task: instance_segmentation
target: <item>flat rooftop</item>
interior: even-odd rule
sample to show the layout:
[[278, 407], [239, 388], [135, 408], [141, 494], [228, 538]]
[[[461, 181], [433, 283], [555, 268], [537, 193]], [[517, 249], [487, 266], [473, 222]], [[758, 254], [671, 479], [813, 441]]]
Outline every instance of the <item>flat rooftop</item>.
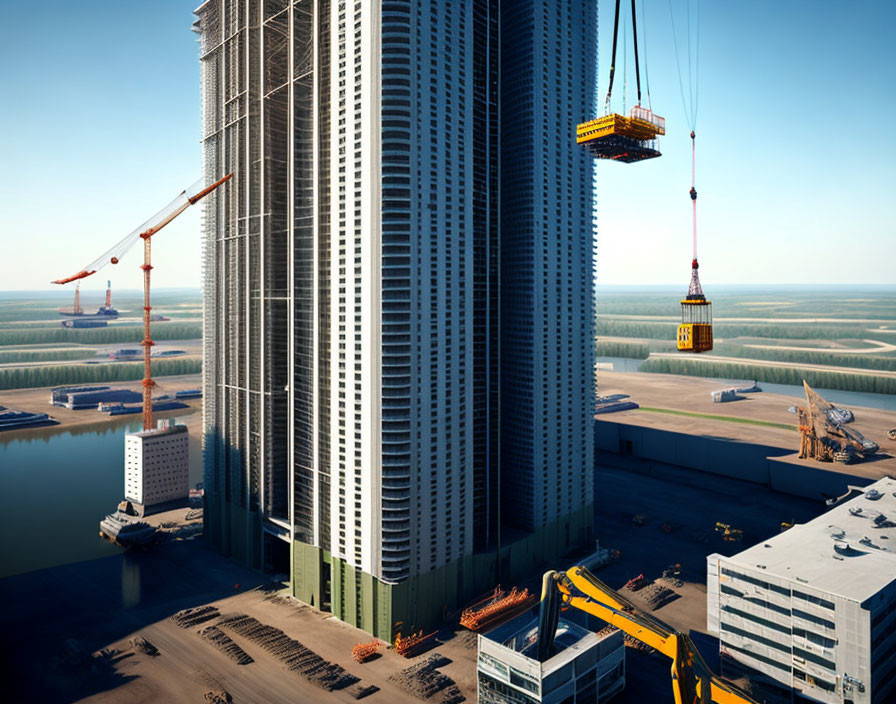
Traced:
[[863, 492], [807, 523], [798, 525], [727, 559], [755, 569], [762, 565], [762, 572], [803, 583], [813, 588], [851, 600], [861, 602], [871, 597], [896, 580], [896, 479], [884, 478], [864, 488]]
[[738, 442], [763, 445], [780, 450], [774, 454], [778, 460], [814, 466], [827, 470], [875, 480], [888, 475], [896, 476], [896, 442], [888, 439], [887, 430], [896, 427], [896, 412], [847, 404], [837, 404], [854, 411], [855, 419], [849, 426], [880, 445], [880, 451], [873, 461], [843, 465], [798, 459], [799, 439], [796, 414], [788, 411], [793, 404], [805, 405], [805, 396], [765, 392], [739, 394], [740, 400], [722, 403], [713, 403], [710, 392], [732, 387], [731, 383], [721, 379], [707, 379], [668, 374], [616, 372], [598, 369], [597, 374], [599, 393], [603, 396], [619, 393], [629, 395], [625, 400], [637, 402], [642, 408], [597, 415], [597, 422], [612, 422]]
[[133, 436], [144, 438], [149, 437], [156, 437], [175, 434], [185, 433], [189, 432], [187, 426], [178, 424], [179, 425], [171, 425], [166, 428], [158, 428], [133, 432], [126, 435]]
[[536, 650], [538, 630], [537, 607], [486, 633], [481, 634], [483, 638], [499, 644], [521, 655], [531, 661], [535, 667], [541, 667], [543, 677], [577, 658], [582, 653], [603, 638], [561, 617], [556, 631], [553, 655], [543, 663], [539, 662], [536, 657]]

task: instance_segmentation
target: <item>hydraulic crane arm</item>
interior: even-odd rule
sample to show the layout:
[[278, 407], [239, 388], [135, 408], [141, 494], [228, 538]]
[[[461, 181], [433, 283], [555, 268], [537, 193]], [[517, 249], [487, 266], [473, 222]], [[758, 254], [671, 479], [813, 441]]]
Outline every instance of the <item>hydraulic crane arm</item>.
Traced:
[[628, 635], [653, 648], [672, 659], [673, 692], [676, 704], [755, 704], [754, 700], [736, 687], [715, 676], [706, 664], [688, 635], [676, 631], [661, 621], [639, 611], [634, 605], [591, 574], [586, 568], [580, 566], [563, 573], [549, 572], [544, 575], [538, 639], [539, 656], [550, 656], [560, 610], [560, 602], [590, 614], [618, 628]]
[[117, 264], [122, 256], [139, 240], [151, 236], [168, 224], [191, 205], [197, 202], [224, 182], [231, 178], [232, 174], [229, 174], [210, 186], [203, 188], [201, 179], [183, 191], [165, 207], [127, 235], [115, 245], [75, 274], [52, 282], [56, 284], [64, 284], [87, 277], [95, 273], [108, 263]]

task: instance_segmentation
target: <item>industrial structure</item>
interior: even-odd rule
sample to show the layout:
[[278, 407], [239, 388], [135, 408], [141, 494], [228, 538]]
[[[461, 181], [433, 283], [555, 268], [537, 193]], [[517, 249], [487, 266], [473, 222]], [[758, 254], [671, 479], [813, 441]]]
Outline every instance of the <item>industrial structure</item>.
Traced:
[[707, 629], [720, 639], [723, 674], [734, 676], [746, 675], [776, 691], [782, 701], [790, 703], [792, 689], [810, 701], [826, 704], [883, 704], [896, 698], [896, 480], [886, 477], [865, 488], [856, 496], [806, 524], [797, 525], [729, 558], [715, 553], [707, 558]]
[[[544, 574], [537, 629], [532, 634], [530, 649], [539, 663], [549, 662], [562, 646], [557, 641], [557, 628], [562, 610], [575, 609], [625, 633], [629, 638], [671, 659], [671, 683], [675, 704], [756, 704], [751, 697], [734, 685], [719, 678], [710, 670], [688, 634], [677, 631], [661, 621], [640, 611], [633, 603], [595, 577], [583, 566], [574, 566], [564, 572], [550, 571]], [[633, 583], [643, 581], [643, 574], [626, 584], [630, 588]]]
[[159, 428], [125, 434], [125, 449], [124, 497], [134, 505], [139, 516], [187, 505], [189, 494], [189, 436], [187, 427], [182, 425], [171, 425], [166, 421], [159, 421]]
[[538, 633], [538, 623], [534, 611], [530, 611], [478, 637], [477, 681], [478, 701], [482, 704], [604, 704], [623, 689], [625, 684], [625, 658], [623, 632], [616, 630], [592, 633], [567, 618], [559, 619], [554, 632], [555, 651], [550, 658], [540, 661], [536, 656], [535, 650]]
[[80, 304], [80, 283], [77, 283], [74, 290], [74, 298], [72, 307], [68, 308], [62, 307], [58, 309], [60, 315], [69, 316], [80, 316], [84, 315], [84, 311]]
[[[144, 338], [141, 343], [144, 349], [143, 406], [143, 430], [153, 430], [152, 389], [155, 383], [151, 375], [151, 349], [154, 343], [151, 337], [151, 324], [150, 285], [152, 265], [151, 260], [151, 238], [190, 206], [196, 203], [231, 178], [232, 174], [228, 174], [203, 189], [201, 179], [174, 198], [170, 203], [96, 259], [81, 269], [78, 273], [51, 282], [60, 285], [76, 281], [74, 310], [80, 310], [78, 298], [80, 280], [92, 275], [108, 264], [117, 264], [129, 249], [139, 241], [143, 240], [144, 260], [142, 267], [144, 282], [144, 303], [143, 310]], [[98, 318], [106, 316], [117, 317], [117, 311], [111, 308], [111, 281], [107, 287], [105, 306], [98, 310]], [[70, 327], [93, 327], [90, 325], [76, 325], [74, 320]]]
[[205, 208], [205, 535], [214, 547], [251, 565], [290, 574], [293, 595], [391, 642], [401, 621], [406, 633], [429, 629], [444, 613], [528, 569], [531, 563], [591, 541], [593, 520], [591, 419], [594, 405], [593, 165], [569, 138], [582, 111], [595, 113], [596, 2], [500, 4], [493, 0], [368, 3], [207, 1], [196, 10], [201, 56], [206, 174], [234, 171], [233, 183]]
[[119, 315], [118, 311], [112, 306], [111, 297], [111, 281], [107, 281], [107, 286], [104, 304], [98, 308], [96, 315], [112, 318], [117, 318]]
[[804, 389], [806, 396], [806, 407], [797, 407], [800, 442], [799, 458], [850, 463], [856, 460], [864, 460], [878, 454], [879, 444], [867, 439], [858, 431], [846, 425], [854, 420], [852, 412], [839, 408], [827, 401], [804, 382]]
[[[99, 307], [94, 315], [86, 314], [80, 303], [80, 280], [75, 284], [73, 306], [70, 308], [63, 307], [58, 309], [60, 314], [64, 316], [81, 318], [81, 320], [71, 321], [63, 321], [63, 326], [70, 327], [97, 327], [104, 326], [107, 319], [116, 319], [119, 314], [117, 310], [111, 306], [111, 281], [107, 281], [107, 286], [104, 304]], [[103, 321], [101, 325], [73, 324], [76, 323], [86, 323], [89, 320], [96, 320]]]

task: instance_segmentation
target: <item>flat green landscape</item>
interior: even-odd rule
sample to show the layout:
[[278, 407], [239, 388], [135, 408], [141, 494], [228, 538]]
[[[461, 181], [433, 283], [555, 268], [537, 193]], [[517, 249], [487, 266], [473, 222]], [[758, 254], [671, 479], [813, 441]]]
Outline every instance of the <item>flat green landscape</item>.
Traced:
[[[60, 314], [59, 308], [71, 308], [74, 289], [67, 287], [58, 291], [28, 293], [0, 292], [0, 390], [75, 384], [135, 380], [143, 376], [142, 359], [112, 361], [104, 353], [117, 346], [137, 347], [143, 338], [142, 314], [143, 300], [141, 291], [112, 292], [112, 304], [119, 312], [119, 319], [109, 320], [107, 327], [83, 329], [65, 328], [60, 324], [69, 317]], [[199, 290], [171, 291], [153, 291], [153, 312], [170, 319], [153, 323], [152, 336], [156, 342], [176, 341], [181, 342], [200, 340], [202, 333], [202, 305]], [[153, 362], [154, 375], [161, 376], [199, 373], [202, 361], [195, 356], [191, 358], [159, 359]], [[80, 304], [86, 316], [93, 314], [104, 302], [105, 290], [92, 288], [81, 291]]]
[[675, 333], [680, 320], [680, 298], [684, 290], [639, 290], [633, 287], [598, 290], [598, 356], [645, 360], [639, 371], [790, 384], [799, 384], [804, 379], [812, 385], [850, 391], [896, 394], [896, 286], [862, 287], [834, 286], [830, 287], [772, 287], [767, 290], [743, 287], [726, 287], [705, 291], [713, 306], [714, 350], [697, 356], [676, 352]]

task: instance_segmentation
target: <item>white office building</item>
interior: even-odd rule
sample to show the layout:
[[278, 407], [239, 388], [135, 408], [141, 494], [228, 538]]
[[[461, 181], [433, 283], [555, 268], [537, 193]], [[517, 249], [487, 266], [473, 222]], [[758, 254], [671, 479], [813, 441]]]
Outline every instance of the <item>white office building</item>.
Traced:
[[623, 633], [618, 630], [592, 632], [564, 618], [559, 620], [554, 643], [554, 654], [542, 663], [535, 656], [538, 625], [535, 612], [530, 611], [478, 637], [478, 703], [483, 704], [604, 704], [625, 687], [625, 653]]
[[140, 515], [184, 504], [189, 500], [189, 436], [187, 426], [177, 425], [166, 427], [161, 425], [157, 429], [126, 434], [125, 453], [125, 499], [133, 503]]
[[707, 557], [707, 620], [709, 633], [719, 636], [723, 674], [730, 677], [742, 673], [778, 689], [784, 702], [797, 695], [805, 700], [827, 704], [881, 704], [896, 701], [896, 479], [884, 478], [866, 488], [863, 493], [806, 524], [796, 526], [732, 557], [714, 554]]

